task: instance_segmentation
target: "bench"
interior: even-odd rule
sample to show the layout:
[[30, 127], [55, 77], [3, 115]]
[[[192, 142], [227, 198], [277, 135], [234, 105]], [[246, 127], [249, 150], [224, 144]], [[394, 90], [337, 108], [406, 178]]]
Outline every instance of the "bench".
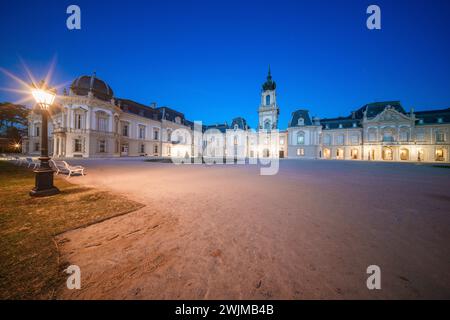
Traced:
[[80, 174], [84, 177], [84, 167], [82, 166], [73, 166], [69, 165], [66, 161], [59, 160], [55, 160], [51, 159], [50, 164], [56, 172], [56, 176], [60, 173], [64, 173], [68, 174], [68, 179], [73, 174]]
[[29, 169], [32, 165], [33, 167], [33, 169], [35, 169], [40, 166], [40, 163], [36, 161], [35, 162], [32, 158], [28, 157], [26, 159], [26, 163]]

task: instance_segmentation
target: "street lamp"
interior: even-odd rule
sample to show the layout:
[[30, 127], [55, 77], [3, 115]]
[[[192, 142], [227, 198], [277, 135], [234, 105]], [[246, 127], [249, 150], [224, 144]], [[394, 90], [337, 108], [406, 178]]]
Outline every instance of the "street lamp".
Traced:
[[53, 185], [53, 169], [49, 166], [48, 145], [48, 120], [49, 110], [54, 101], [56, 94], [56, 90], [48, 87], [44, 81], [42, 81], [37, 85], [33, 84], [31, 92], [37, 104], [40, 108], [42, 118], [41, 139], [40, 143], [41, 155], [39, 158], [40, 162], [40, 166], [35, 171], [35, 187], [30, 192], [30, 196], [50, 196], [59, 193], [59, 189]]

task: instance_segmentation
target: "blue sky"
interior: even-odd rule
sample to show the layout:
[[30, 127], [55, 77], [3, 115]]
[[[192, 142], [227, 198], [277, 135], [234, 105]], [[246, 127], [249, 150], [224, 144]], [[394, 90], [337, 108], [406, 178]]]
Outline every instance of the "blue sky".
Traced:
[[[244, 116], [255, 128], [261, 87], [270, 64], [277, 87], [278, 102], [281, 108], [280, 127], [285, 128], [293, 111], [299, 108], [309, 109], [313, 115], [324, 117], [346, 116], [352, 110], [370, 102], [384, 100], [401, 100], [406, 109], [450, 108], [450, 1], [359, 1], [355, 0], [325, 1], [237, 1], [233, 0], [185, 1], [101, 1], [27, 1], [0, 1], [0, 37], [1, 41], [0, 66], [26, 79], [26, 75], [19, 59], [23, 59], [36, 76], [43, 77], [53, 57], [58, 56], [53, 84], [68, 83], [79, 75], [90, 74], [94, 71], [113, 88], [117, 97], [128, 98], [147, 105], [154, 101], [161, 105], [168, 105], [185, 113], [188, 119], [212, 123], [228, 121], [237, 116]], [[79, 4], [82, 14], [82, 30], [72, 32], [66, 28], [66, 7], [71, 4]], [[366, 8], [371, 4], [380, 5], [382, 15], [382, 30], [371, 31], [366, 28]], [[6, 91], [0, 91], [0, 101], [16, 101], [21, 97]], [[0, 74], [0, 88], [16, 86], [7, 76]]]

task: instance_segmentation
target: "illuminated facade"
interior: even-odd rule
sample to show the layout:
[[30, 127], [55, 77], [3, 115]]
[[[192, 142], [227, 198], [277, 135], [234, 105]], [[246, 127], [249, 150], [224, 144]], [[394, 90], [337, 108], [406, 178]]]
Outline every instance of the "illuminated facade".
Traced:
[[[430, 111], [405, 111], [399, 101], [370, 103], [352, 112], [349, 116], [327, 119], [311, 117], [308, 110], [300, 109], [293, 112], [287, 130], [278, 131], [280, 109], [277, 102], [276, 85], [269, 70], [267, 80], [262, 86], [258, 114], [259, 122], [256, 130], [251, 130], [244, 118], [238, 116], [229, 124], [204, 125], [200, 128], [204, 136], [195, 138], [193, 133], [194, 123], [186, 119], [183, 113], [168, 107], [157, 107], [155, 102], [148, 106], [126, 99], [114, 98], [112, 89], [103, 81], [94, 76], [82, 76], [73, 81], [69, 93], [59, 97], [53, 108], [49, 125], [49, 153], [58, 158], [83, 157], [87, 158], [141, 156], [170, 157], [188, 157], [205, 153], [210, 157], [234, 157], [238, 155], [246, 158], [271, 157], [305, 159], [332, 159], [341, 160], [449, 162], [450, 108]], [[25, 154], [36, 155], [40, 154], [40, 117], [38, 109], [29, 114], [29, 133], [23, 140], [23, 150]], [[222, 145], [221, 149], [208, 147]], [[220, 138], [226, 134], [228, 138]]]

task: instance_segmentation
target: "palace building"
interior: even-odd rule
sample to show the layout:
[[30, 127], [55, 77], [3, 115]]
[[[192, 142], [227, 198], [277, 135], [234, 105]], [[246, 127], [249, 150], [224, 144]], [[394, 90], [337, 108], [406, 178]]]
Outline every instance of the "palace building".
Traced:
[[[369, 103], [351, 112], [348, 116], [323, 119], [311, 116], [308, 110], [300, 109], [293, 112], [287, 130], [279, 130], [279, 107], [276, 94], [276, 84], [269, 69], [267, 78], [262, 87], [258, 111], [259, 119], [256, 131], [251, 129], [244, 118], [236, 117], [228, 124], [203, 125], [201, 129], [204, 134], [203, 141], [199, 144], [204, 148], [215, 138], [211, 132], [230, 133], [241, 131], [248, 132], [247, 140], [239, 144], [246, 158], [269, 157], [308, 159], [318, 159], [398, 161], [449, 162], [450, 109], [425, 111], [405, 110], [399, 101]], [[49, 123], [49, 152], [53, 157], [62, 158], [80, 157], [87, 158], [143, 156], [158, 157], [189, 157], [199, 152], [193, 148], [194, 135], [194, 123], [186, 119], [184, 113], [165, 106], [158, 107], [155, 103], [146, 105], [127, 99], [115, 97], [111, 86], [94, 75], [79, 77], [72, 82], [69, 92], [57, 97]], [[25, 154], [36, 155], [40, 153], [40, 139], [41, 121], [38, 109], [33, 109], [29, 116], [28, 135], [23, 138], [23, 150]], [[279, 134], [261, 139], [254, 132], [276, 132]], [[222, 155], [227, 156], [226, 145]]]

